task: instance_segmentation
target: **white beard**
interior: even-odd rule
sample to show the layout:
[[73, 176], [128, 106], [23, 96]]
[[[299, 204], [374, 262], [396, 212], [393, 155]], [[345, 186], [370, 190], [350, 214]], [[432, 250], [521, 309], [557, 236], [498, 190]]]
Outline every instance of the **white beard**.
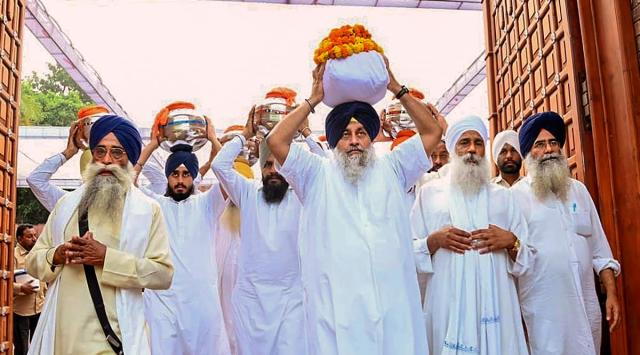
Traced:
[[463, 156], [459, 156], [456, 154], [451, 155], [451, 162], [450, 171], [452, 184], [460, 189], [467, 196], [479, 193], [482, 187], [488, 184], [490, 180], [490, 173], [489, 164], [486, 158], [477, 155], [468, 153]]
[[370, 165], [374, 162], [376, 157], [375, 151], [373, 144], [363, 150], [362, 154], [350, 157], [347, 152], [343, 152], [337, 149], [334, 149], [334, 155], [343, 174], [347, 181], [355, 185], [360, 179]]
[[[127, 192], [131, 186], [134, 174], [133, 166], [129, 163], [126, 169], [116, 165], [104, 165], [100, 163], [92, 162], [87, 167], [83, 174], [83, 177], [86, 185], [79, 206], [79, 215], [86, 213], [91, 209], [96, 210], [105, 215], [114, 222], [119, 220], [122, 216], [124, 201]], [[103, 170], [108, 170], [114, 174], [103, 176], [98, 173]]]
[[553, 153], [544, 155], [538, 159], [533, 158], [530, 153], [526, 158], [525, 162], [528, 174], [531, 179], [532, 190], [535, 196], [540, 200], [544, 200], [552, 195], [563, 201], [567, 200], [570, 187], [570, 172], [565, 155]]

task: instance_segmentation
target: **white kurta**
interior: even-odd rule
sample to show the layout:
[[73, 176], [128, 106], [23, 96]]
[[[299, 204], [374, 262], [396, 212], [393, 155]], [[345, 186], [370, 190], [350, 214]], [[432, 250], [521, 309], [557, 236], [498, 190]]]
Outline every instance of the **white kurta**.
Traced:
[[218, 219], [225, 205], [219, 184], [214, 184], [207, 192], [192, 195], [185, 200], [177, 202], [171, 198], [156, 194], [143, 188], [141, 190], [157, 201], [162, 209], [169, 233], [169, 242], [175, 271], [171, 289], [164, 291], [145, 291], [145, 313], [151, 333], [151, 346], [153, 354], [229, 354], [229, 346], [222, 315], [217, 284], [217, 269], [215, 259], [214, 244], [212, 240]]
[[305, 296], [306, 326], [309, 353], [313, 355], [357, 355], [361, 354], [392, 355], [427, 355], [427, 344], [410, 238], [409, 213], [405, 198], [408, 190], [431, 164], [418, 136], [408, 140], [393, 151], [378, 158], [356, 185], [347, 182], [334, 158], [321, 158], [293, 144], [280, 171], [292, 185], [303, 205], [300, 227], [300, 255]]
[[233, 315], [231, 299], [232, 292], [235, 286], [237, 278], [237, 263], [241, 240], [239, 226], [237, 230], [233, 230], [222, 221], [223, 212], [214, 237], [216, 260], [218, 271], [218, 289], [220, 296], [221, 306], [226, 330], [229, 340], [230, 349], [232, 355], [238, 355], [237, 344], [233, 322]]
[[[424, 311], [431, 355], [473, 353], [490, 355], [513, 354], [528, 354], [519, 307], [515, 278], [525, 273], [532, 259], [532, 251], [527, 245], [527, 225], [509, 191], [499, 186], [490, 184], [474, 197], [463, 197], [461, 192], [452, 191], [448, 177], [433, 182], [422, 188], [412, 211], [412, 219], [415, 236], [414, 247], [419, 272], [431, 273], [427, 283]], [[453, 226], [469, 232], [487, 227], [490, 223], [515, 234], [520, 239], [522, 247], [513, 263], [505, 250], [480, 255], [477, 251], [468, 251], [464, 254], [457, 254], [447, 249], [439, 248], [433, 256], [429, 255], [426, 243], [427, 236], [447, 226]]]
[[599, 216], [589, 193], [583, 183], [572, 179], [568, 200], [564, 203], [554, 197], [541, 202], [533, 195], [530, 178], [526, 177], [511, 188], [528, 224], [531, 245], [539, 251], [530, 273], [519, 279], [519, 292], [523, 314], [527, 327], [532, 355], [552, 354], [577, 355], [598, 354], [600, 349], [601, 331], [601, 313], [596, 293], [593, 272], [599, 273], [606, 268], [612, 268], [617, 275], [620, 269], [619, 263], [614, 259], [600, 222]]
[[245, 142], [238, 136], [227, 142], [215, 159], [212, 166], [214, 172], [234, 203], [241, 209], [241, 241], [238, 259], [238, 275], [232, 298], [232, 305], [239, 353], [243, 355], [257, 355], [261, 354], [280, 355], [299, 355], [305, 353], [303, 299], [298, 252], [298, 233], [301, 205], [294, 193], [289, 190], [280, 203], [268, 203], [264, 200], [261, 180], [248, 180], [233, 169], [233, 162]]

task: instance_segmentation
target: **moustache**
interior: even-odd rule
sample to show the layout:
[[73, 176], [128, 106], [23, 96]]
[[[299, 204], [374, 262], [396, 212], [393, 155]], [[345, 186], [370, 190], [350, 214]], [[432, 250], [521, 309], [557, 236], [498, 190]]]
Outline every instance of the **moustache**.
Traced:
[[559, 156], [555, 154], [551, 155], [545, 155], [540, 159], [540, 163], [544, 163], [549, 162], [555, 160], [557, 161], [559, 158]]
[[180, 184], [175, 185], [176, 190], [178, 188], [185, 188], [186, 190], [186, 186], [182, 184], [178, 183]]
[[347, 150], [347, 154], [354, 152], [358, 152], [363, 153], [364, 151], [365, 150], [355, 147], [353, 148], [349, 148], [351, 149]]
[[267, 181], [272, 179], [276, 179], [281, 181], [285, 181], [283, 177], [279, 174], [275, 173], [271, 174], [270, 174], [266, 176], [265, 176], [263, 180]]

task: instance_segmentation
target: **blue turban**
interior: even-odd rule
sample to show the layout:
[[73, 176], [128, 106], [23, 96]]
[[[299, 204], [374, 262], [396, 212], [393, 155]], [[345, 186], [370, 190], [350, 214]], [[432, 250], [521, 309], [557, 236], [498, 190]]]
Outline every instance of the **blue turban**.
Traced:
[[142, 147], [142, 140], [139, 132], [132, 122], [122, 117], [115, 115], [106, 115], [99, 118], [92, 126], [90, 132], [89, 147], [92, 151], [107, 134], [113, 133], [123, 147], [127, 154], [129, 161], [134, 165], [136, 164], [140, 155]]
[[541, 112], [533, 115], [526, 119], [519, 130], [519, 140], [522, 156], [526, 158], [533, 146], [533, 145], [542, 129], [549, 131], [560, 144], [561, 148], [564, 145], [566, 137], [566, 130], [564, 121], [561, 116], [554, 112]]
[[171, 148], [172, 154], [168, 158], [165, 165], [165, 174], [168, 178], [179, 166], [184, 164], [191, 176], [195, 179], [198, 175], [199, 163], [196, 155], [192, 151], [192, 146], [185, 144], [179, 144]]
[[325, 129], [328, 143], [331, 148], [335, 148], [350, 120], [354, 118], [363, 125], [372, 141], [378, 135], [380, 128], [380, 119], [374, 108], [370, 104], [358, 101], [354, 101], [341, 104], [332, 109], [328, 116], [325, 123]]

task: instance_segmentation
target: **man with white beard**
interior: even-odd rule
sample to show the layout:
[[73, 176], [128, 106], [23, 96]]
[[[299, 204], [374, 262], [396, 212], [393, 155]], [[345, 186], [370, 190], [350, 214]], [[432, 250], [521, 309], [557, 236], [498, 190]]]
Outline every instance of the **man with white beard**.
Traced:
[[[188, 355], [199, 354], [225, 355], [230, 353], [229, 341], [226, 333], [217, 285], [218, 278], [213, 237], [220, 216], [225, 206], [225, 197], [219, 183], [215, 183], [205, 192], [195, 194], [194, 179], [198, 174], [198, 160], [190, 145], [180, 144], [172, 148], [172, 153], [167, 159], [165, 166], [165, 175], [168, 181], [165, 195], [160, 195], [141, 186], [141, 190], [159, 203], [165, 216], [171, 237], [169, 241], [172, 256], [176, 270], [171, 289], [164, 291], [145, 291], [145, 312], [151, 335], [151, 348], [154, 354], [179, 354]], [[150, 141], [143, 152], [141, 157], [149, 157], [159, 146], [159, 138], [154, 130]], [[216, 151], [220, 150], [220, 144], [215, 135], [215, 129], [207, 117], [207, 137]], [[138, 163], [142, 167], [146, 162], [141, 159]]]
[[240, 230], [241, 240], [238, 261], [237, 279], [232, 295], [233, 322], [239, 353], [243, 355], [305, 355], [303, 298], [298, 251], [298, 234], [301, 205], [285, 179], [275, 170], [275, 160], [263, 139], [260, 145], [259, 162], [262, 174], [262, 180], [248, 180], [233, 168], [234, 160], [248, 140], [255, 136], [255, 127], [252, 122], [253, 114], [252, 110], [244, 130], [226, 143], [214, 161], [212, 167], [214, 172], [232, 201], [239, 208], [241, 225]]
[[620, 307], [617, 299], [615, 277], [620, 271], [620, 266], [613, 256], [599, 219], [598, 213], [589, 193], [584, 185], [571, 177], [567, 161], [561, 150], [565, 141], [565, 125], [563, 120], [556, 112], [542, 112], [527, 118], [519, 131], [519, 140], [528, 176], [511, 188], [528, 224], [530, 243], [538, 252], [531, 271], [519, 279], [519, 292], [523, 316], [527, 326], [530, 349], [533, 355], [552, 354], [575, 355], [599, 354], [601, 342], [601, 313], [596, 293], [593, 272], [597, 273], [606, 290], [606, 317], [611, 332], [617, 325], [620, 318]]
[[93, 158], [84, 175], [85, 184], [75, 191], [66, 194], [59, 200], [35, 246], [27, 257], [27, 269], [30, 274], [50, 284], [42, 313], [28, 354], [99, 354], [123, 351], [127, 354], [150, 354], [148, 338], [144, 330], [143, 289], [165, 289], [170, 286], [173, 274], [164, 222], [159, 206], [132, 185], [133, 165], [139, 157], [142, 142], [138, 131], [129, 121], [115, 115], [106, 115], [92, 125], [89, 145]]
[[327, 140], [334, 153], [328, 158], [323, 158], [291, 143], [298, 127], [324, 96], [322, 81], [324, 65], [315, 68], [312, 93], [309, 99], [280, 121], [267, 138], [268, 144], [276, 160], [282, 165], [279, 171], [291, 185], [303, 206], [300, 222], [300, 258], [305, 298], [305, 324], [309, 354], [375, 354], [379, 355], [402, 354], [425, 354], [427, 350], [424, 321], [420, 311], [420, 298], [412, 255], [408, 207], [405, 201], [406, 192], [431, 165], [428, 155], [440, 140], [442, 131], [436, 119], [423, 103], [407, 94], [409, 89], [400, 85], [389, 70], [390, 82], [387, 87], [401, 102], [415, 123], [419, 133], [383, 157], [376, 158], [371, 142], [381, 129], [379, 117], [371, 105], [360, 102], [350, 102], [338, 105], [330, 112], [325, 123]]
[[515, 279], [526, 271], [533, 257], [532, 251], [527, 245], [527, 229], [525, 221], [509, 191], [500, 186], [489, 183], [489, 164], [484, 153], [488, 137], [484, 122], [479, 117], [471, 116], [457, 121], [449, 126], [446, 139], [447, 150], [452, 152], [448, 175], [423, 187], [412, 211], [412, 219], [415, 236], [414, 245], [419, 272], [432, 274], [427, 283], [424, 311], [431, 355], [473, 353], [487, 355], [516, 354], [528, 354], [519, 308]]

